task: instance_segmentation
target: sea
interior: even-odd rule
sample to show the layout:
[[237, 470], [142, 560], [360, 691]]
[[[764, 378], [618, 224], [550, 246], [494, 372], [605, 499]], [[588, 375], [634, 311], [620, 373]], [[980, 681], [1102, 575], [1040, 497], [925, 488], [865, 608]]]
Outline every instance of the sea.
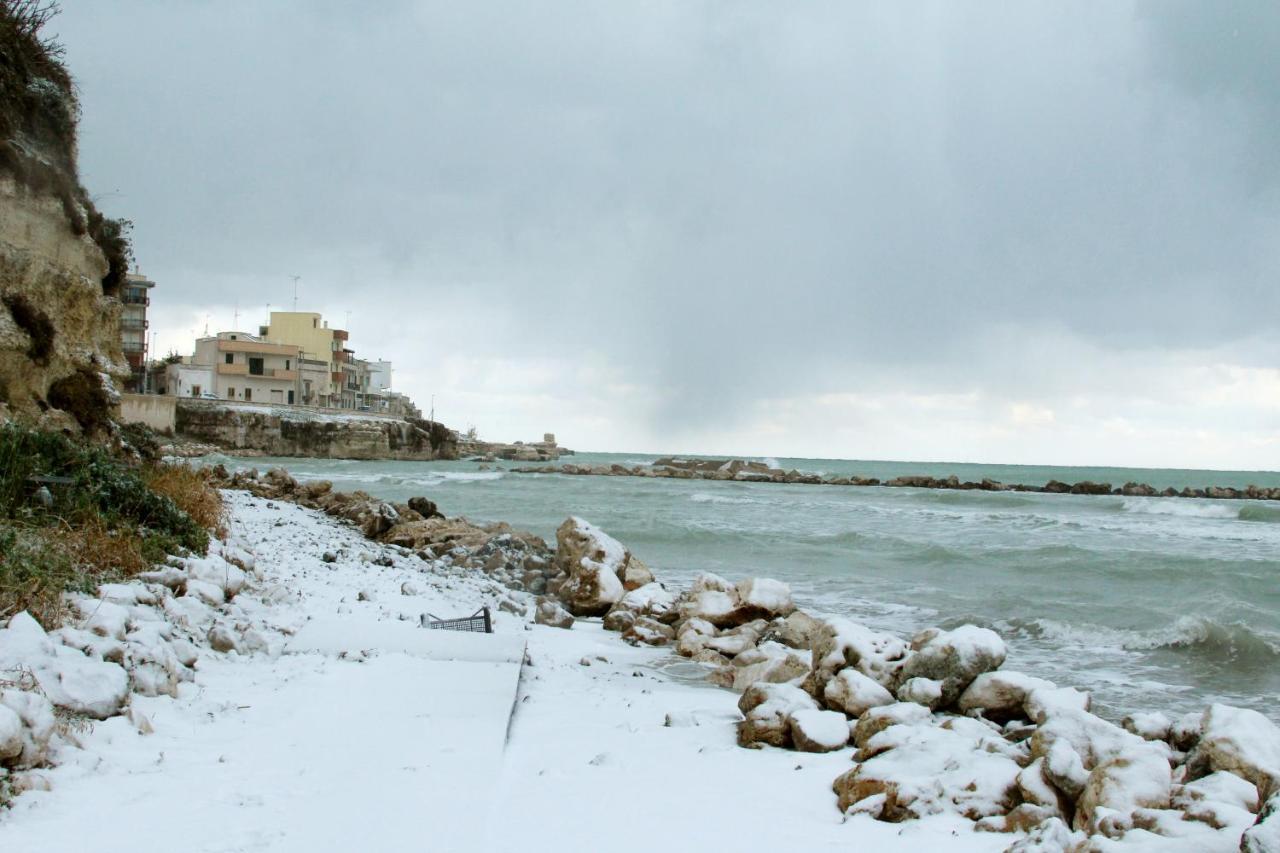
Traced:
[[[928, 626], [984, 625], [1003, 635], [1011, 652], [1005, 667], [1092, 691], [1095, 710], [1114, 719], [1138, 710], [1182, 714], [1218, 701], [1255, 708], [1280, 722], [1280, 502], [987, 492], [510, 473], [508, 463], [428, 462], [213, 458], [238, 468], [283, 467], [300, 480], [329, 479], [340, 490], [360, 489], [390, 501], [424, 494], [447, 514], [477, 521], [504, 521], [554, 542], [555, 529], [571, 514], [584, 517], [620, 540], [651, 567], [659, 580], [685, 585], [702, 571], [736, 579], [764, 575], [789, 582], [799, 605], [812, 613], [846, 616], [870, 626], [909, 635]], [[783, 458], [760, 460], [787, 470], [885, 479], [910, 474], [1040, 485], [1049, 481], [1142, 482], [1157, 487], [1280, 486], [1278, 472], [1058, 467]], [[648, 464], [657, 455], [582, 453], [565, 459], [576, 464]]]

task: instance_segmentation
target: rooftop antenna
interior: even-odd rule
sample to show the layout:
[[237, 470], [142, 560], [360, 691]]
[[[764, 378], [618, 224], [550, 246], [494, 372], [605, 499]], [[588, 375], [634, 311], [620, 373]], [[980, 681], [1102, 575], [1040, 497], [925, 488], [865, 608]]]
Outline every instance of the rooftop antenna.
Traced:
[[430, 408], [429, 421], [434, 422], [434, 393], [431, 396]]
[[292, 275], [291, 277], [294, 285], [293, 300], [293, 311], [297, 313], [298, 291], [298, 283], [301, 277], [297, 275]]
[[233, 329], [238, 330], [239, 316], [238, 303], [238, 299], [236, 299], [234, 305], [234, 310]]
[[205, 323], [204, 330], [204, 335], [207, 337], [209, 334], [209, 328], [208, 324], [210, 314], [206, 313]]

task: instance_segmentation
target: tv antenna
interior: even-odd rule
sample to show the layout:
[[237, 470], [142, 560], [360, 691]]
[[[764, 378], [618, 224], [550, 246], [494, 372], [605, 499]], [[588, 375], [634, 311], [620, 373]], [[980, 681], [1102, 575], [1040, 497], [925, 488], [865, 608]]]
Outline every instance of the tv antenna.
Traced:
[[291, 277], [293, 281], [294, 288], [293, 295], [293, 311], [297, 313], [298, 293], [298, 283], [301, 277], [298, 275], [292, 275]]

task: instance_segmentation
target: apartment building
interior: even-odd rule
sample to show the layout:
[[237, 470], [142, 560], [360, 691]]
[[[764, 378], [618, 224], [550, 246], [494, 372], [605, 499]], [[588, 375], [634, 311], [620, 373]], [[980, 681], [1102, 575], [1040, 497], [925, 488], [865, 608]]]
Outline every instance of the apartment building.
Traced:
[[301, 402], [301, 349], [296, 345], [273, 342], [244, 332], [222, 332], [216, 336], [197, 339], [193, 364], [212, 367], [213, 392], [219, 399], [233, 401], [296, 404]]
[[307, 404], [325, 407], [343, 407], [349, 377], [343, 367], [352, 353], [344, 348], [350, 336], [345, 330], [331, 328], [318, 312], [270, 312], [268, 325], [259, 328], [260, 338], [281, 344], [297, 347], [302, 358], [310, 362], [322, 362], [327, 364], [328, 380], [322, 380], [312, 371], [309, 377], [312, 383], [308, 397], [314, 400]]
[[132, 375], [126, 383], [127, 390], [138, 392], [146, 390], [146, 371], [148, 348], [147, 344], [149, 324], [147, 313], [150, 302], [149, 291], [156, 286], [154, 282], [137, 273], [128, 273], [121, 294], [122, 309], [120, 323], [120, 330], [122, 349]]

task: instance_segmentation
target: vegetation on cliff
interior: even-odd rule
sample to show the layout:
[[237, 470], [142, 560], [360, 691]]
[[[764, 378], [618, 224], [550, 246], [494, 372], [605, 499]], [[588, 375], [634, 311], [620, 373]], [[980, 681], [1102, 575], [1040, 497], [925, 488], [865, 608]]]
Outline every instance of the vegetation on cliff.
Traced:
[[90, 591], [104, 581], [127, 578], [165, 561], [167, 555], [185, 552], [207, 553], [210, 530], [219, 531], [222, 519], [221, 496], [198, 471], [154, 462], [129, 461], [92, 444], [74, 442], [63, 435], [7, 424], [0, 427], [0, 620], [25, 609], [48, 627], [58, 624], [62, 615], [62, 593], [69, 590]]
[[78, 178], [76, 132], [79, 110], [73, 81], [64, 63], [64, 49], [41, 32], [58, 11], [57, 4], [48, 0], [0, 0], [0, 172], [9, 174], [32, 192], [52, 194], [60, 200], [72, 231], [77, 235], [88, 234], [104, 253], [109, 269], [101, 281], [104, 294], [116, 296], [127, 272], [130, 259], [129, 222], [107, 218], [99, 212]]

